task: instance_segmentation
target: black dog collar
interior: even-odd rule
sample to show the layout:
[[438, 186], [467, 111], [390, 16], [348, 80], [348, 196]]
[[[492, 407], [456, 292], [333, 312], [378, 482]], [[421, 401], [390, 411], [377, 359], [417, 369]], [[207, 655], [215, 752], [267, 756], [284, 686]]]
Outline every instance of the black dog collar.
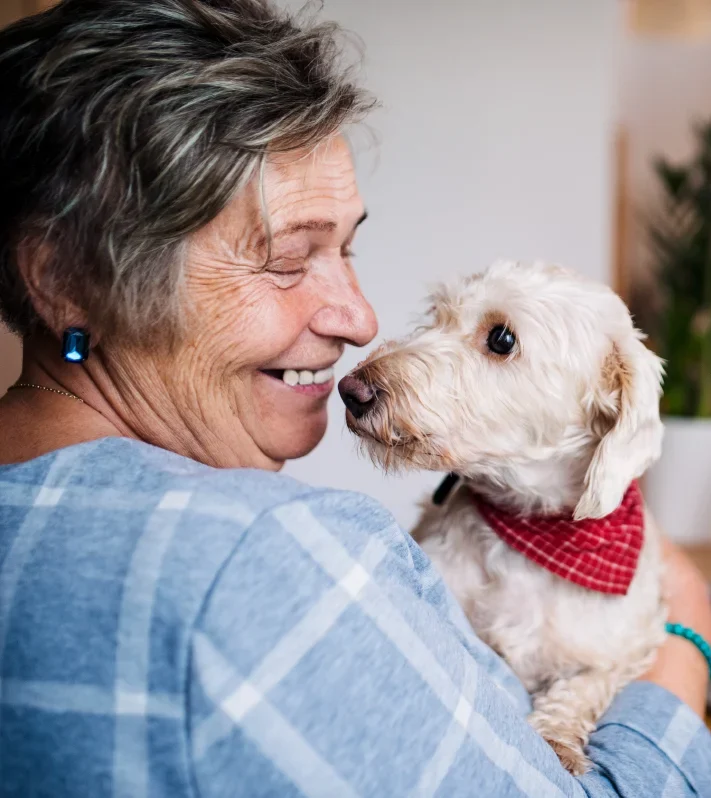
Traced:
[[437, 506], [443, 505], [460, 479], [460, 476], [452, 472], [446, 476], [435, 491], [432, 498], [433, 504]]

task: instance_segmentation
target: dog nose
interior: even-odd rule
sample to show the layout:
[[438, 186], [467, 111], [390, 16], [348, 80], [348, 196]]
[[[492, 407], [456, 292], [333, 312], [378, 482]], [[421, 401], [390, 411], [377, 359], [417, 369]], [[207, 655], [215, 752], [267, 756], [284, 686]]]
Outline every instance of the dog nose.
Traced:
[[377, 391], [361, 379], [352, 375], [348, 375], [339, 382], [338, 389], [341, 397], [347, 408], [356, 419], [359, 419], [366, 415], [375, 406], [377, 398]]

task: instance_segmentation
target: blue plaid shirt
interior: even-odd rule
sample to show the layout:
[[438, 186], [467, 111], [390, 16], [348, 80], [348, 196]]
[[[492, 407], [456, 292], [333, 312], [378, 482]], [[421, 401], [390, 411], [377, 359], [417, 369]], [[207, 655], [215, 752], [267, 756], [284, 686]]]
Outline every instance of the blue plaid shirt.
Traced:
[[143, 798], [299, 796], [394, 798], [399, 796], [500, 797], [622, 796], [640, 798], [711, 796], [711, 736], [693, 712], [661, 688], [640, 682], [629, 687], [616, 700], [591, 739], [589, 753], [596, 767], [582, 779], [567, 775], [548, 746], [526, 724], [529, 698], [507, 666], [474, 636], [425, 555], [376, 502], [359, 495], [308, 488], [286, 477], [264, 472], [215, 470], [153, 447], [122, 439], [108, 439], [64, 449], [24, 464], [0, 467], [0, 794], [6, 798]]

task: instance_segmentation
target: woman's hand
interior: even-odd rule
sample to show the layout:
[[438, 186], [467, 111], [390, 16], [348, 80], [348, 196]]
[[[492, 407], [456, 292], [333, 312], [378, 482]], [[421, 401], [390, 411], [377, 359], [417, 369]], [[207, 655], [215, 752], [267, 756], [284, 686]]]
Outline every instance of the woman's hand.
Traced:
[[[708, 583], [689, 557], [680, 549], [664, 539], [663, 544], [663, 557], [665, 566], [664, 585], [669, 611], [668, 621], [690, 627], [707, 640], [711, 642], [711, 603]], [[659, 651], [654, 665], [642, 678], [662, 686], [677, 696], [703, 718], [705, 714], [709, 682], [709, 666], [704, 657], [695, 645], [683, 638], [670, 635]]]

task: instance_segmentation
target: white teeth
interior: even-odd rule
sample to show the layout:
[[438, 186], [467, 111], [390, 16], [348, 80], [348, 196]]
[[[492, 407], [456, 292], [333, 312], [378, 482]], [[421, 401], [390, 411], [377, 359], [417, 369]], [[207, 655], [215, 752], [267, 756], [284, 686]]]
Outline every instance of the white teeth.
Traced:
[[334, 375], [334, 368], [328, 368], [314, 372], [310, 370], [303, 370], [299, 371], [293, 370], [285, 370], [283, 376], [283, 381], [290, 387], [300, 386], [321, 385], [327, 383], [333, 379]]
[[314, 380], [315, 384], [324, 384], [328, 382], [333, 378], [334, 374], [334, 368], [327, 368], [329, 369], [320, 370], [316, 372], [314, 376]]

